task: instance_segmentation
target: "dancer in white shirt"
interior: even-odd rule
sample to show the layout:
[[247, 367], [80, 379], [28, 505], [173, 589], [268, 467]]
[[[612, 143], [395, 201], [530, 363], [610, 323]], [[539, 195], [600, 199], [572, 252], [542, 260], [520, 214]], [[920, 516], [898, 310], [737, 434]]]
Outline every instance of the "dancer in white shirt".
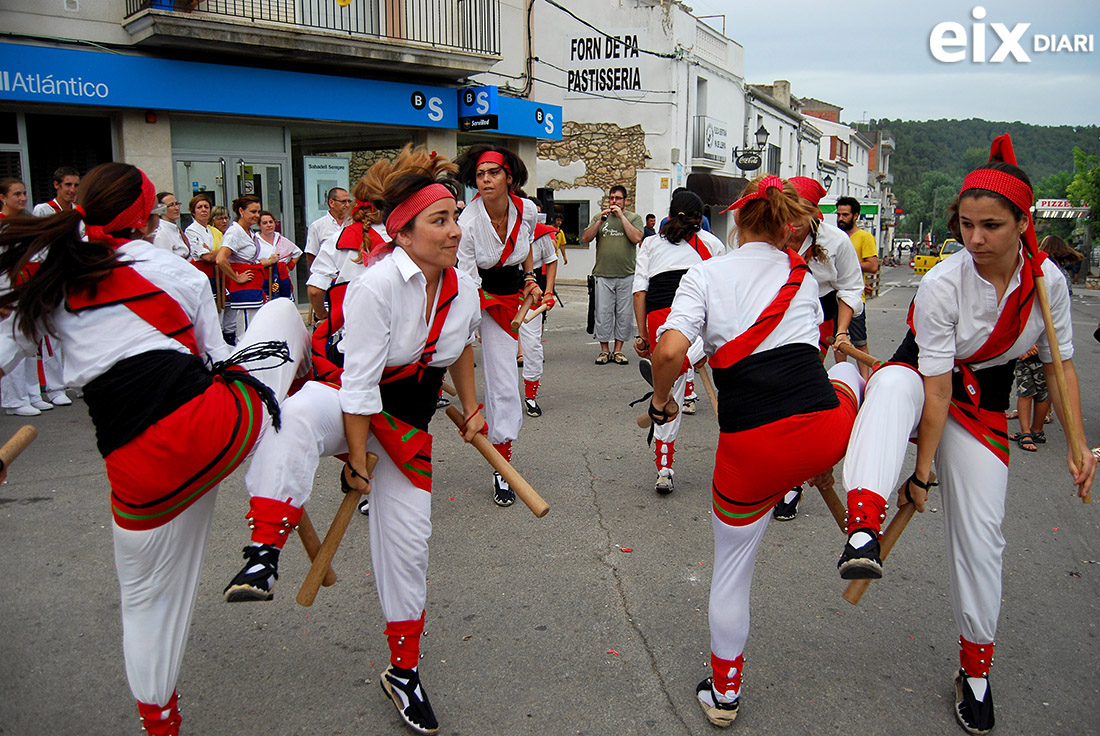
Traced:
[[[543, 298], [533, 270], [531, 243], [537, 209], [530, 200], [522, 199], [514, 193], [527, 181], [527, 171], [521, 160], [506, 148], [477, 143], [458, 159], [459, 177], [468, 187], [477, 187], [478, 195], [461, 213], [462, 237], [459, 250], [459, 267], [480, 284], [482, 311], [480, 334], [486, 391], [485, 401], [490, 440], [506, 459], [511, 459], [513, 446], [521, 428], [524, 406], [518, 387], [518, 333], [512, 331], [511, 323], [524, 299], [531, 294], [537, 303]], [[500, 474], [494, 472], [493, 499], [498, 506], [505, 507], [514, 504], [515, 494]]]
[[[0, 326], [0, 368], [7, 372], [48, 331], [66, 351], [65, 376], [71, 385], [82, 385], [111, 488], [115, 568], [120, 582], [124, 657], [127, 677], [146, 731], [153, 736], [177, 736], [180, 722], [175, 686], [186, 645], [218, 483], [243, 460], [271, 423], [278, 427], [278, 404], [295, 378], [308, 371], [308, 337], [293, 305], [279, 301], [258, 313], [236, 357], [223, 342], [206, 278], [182, 260], [141, 240], [156, 198], [152, 183], [134, 166], [110, 162], [88, 172], [74, 209], [40, 220], [13, 218], [0, 232], [0, 267], [10, 278], [29, 255], [49, 248], [36, 273], [0, 298], [0, 306], [17, 308]], [[239, 366], [242, 361], [264, 369], [253, 376]], [[79, 239], [77, 222], [86, 221], [86, 240]]]
[[[1036, 293], [1035, 276], [1044, 275], [1052, 315], [1078, 437], [1083, 438], [1078, 381], [1074, 368], [1070, 304], [1065, 281], [1057, 265], [1037, 254], [1030, 209], [1034, 198], [1028, 176], [1017, 167], [1008, 136], [995, 139], [990, 164], [966, 175], [960, 194], [950, 208], [949, 227], [966, 247], [924, 275], [910, 311], [910, 331], [890, 362], [874, 372], [867, 386], [867, 400], [852, 433], [843, 470], [848, 496], [848, 539], [837, 566], [843, 579], [875, 579], [883, 575], [878, 538], [888, 499], [896, 486], [911, 434], [916, 433], [916, 470], [904, 483], [897, 504], [913, 503], [924, 512], [934, 458], [945, 518], [950, 584], [960, 647], [960, 668], [955, 678], [957, 720], [969, 733], [984, 734], [994, 726], [993, 702], [988, 680], [1002, 595], [1001, 575], [1009, 448], [1006, 416], [1017, 357], [1036, 344], [1052, 391], [1056, 395], [1050, 346]], [[1068, 452], [1069, 474], [1083, 497], [1091, 486], [1097, 462], [1082, 441], [1083, 466], [1075, 466], [1073, 447]], [[1060, 421], [1067, 422], [1056, 399]]]
[[[727, 248], [717, 237], [702, 229], [703, 203], [699, 196], [684, 189], [672, 198], [668, 215], [659, 233], [642, 240], [637, 257], [633, 286], [634, 309], [638, 327], [634, 345], [636, 352], [643, 358], [650, 357], [658, 330], [667, 318], [682, 277], [693, 266], [725, 253]], [[654, 490], [662, 495], [674, 491], [673, 460], [681, 417], [681, 411], [671, 420], [655, 427], [653, 437], [657, 476]], [[684, 405], [690, 368], [705, 357], [701, 338], [696, 338], [688, 352], [684, 365], [673, 386], [673, 400], [679, 405]]]
[[808, 215], [791, 185], [772, 175], [749, 182], [745, 195], [732, 205], [741, 245], [736, 251], [691, 267], [680, 281], [668, 318], [658, 330], [653, 362], [654, 395], [648, 412], [657, 424], [669, 421], [678, 413], [670, 395], [693, 339], [701, 335], [718, 390], [720, 435], [713, 477], [713, 526], [715, 550], [709, 610], [712, 676], [700, 682], [695, 692], [709, 722], [726, 727], [734, 721], [740, 701], [744, 647], [748, 634], [750, 588], [755, 557], [775, 502], [794, 482], [817, 475], [842, 457], [860, 399], [863, 382], [856, 367], [840, 363], [827, 374], [816, 352], [822, 315], [817, 286], [801, 258], [792, 250], [783, 248], [789, 237], [789, 225]]

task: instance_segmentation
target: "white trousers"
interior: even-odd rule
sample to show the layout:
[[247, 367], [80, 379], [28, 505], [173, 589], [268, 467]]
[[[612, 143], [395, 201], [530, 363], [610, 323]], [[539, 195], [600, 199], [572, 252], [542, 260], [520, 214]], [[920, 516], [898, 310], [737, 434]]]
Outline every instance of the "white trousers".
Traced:
[[[654, 439], [666, 442], [673, 442], [677, 437], [683, 415], [681, 410], [673, 420], [662, 425], [654, 426]], [[686, 385], [688, 380], [694, 377], [694, 370], [690, 369], [686, 373], [678, 377], [674, 383], [672, 393], [672, 397], [679, 407], [683, 408], [686, 392]], [[693, 366], [705, 356], [702, 338], [697, 337], [688, 348], [687, 359]]]
[[[1002, 532], [1009, 469], [954, 419], [948, 417], [934, 462], [940, 485], [931, 494], [942, 493], [949, 574], [956, 625], [961, 636], [974, 643], [994, 642], [1000, 606], [1002, 560], [1005, 541]], [[903, 366], [887, 366], [877, 371], [867, 385], [865, 404], [859, 413], [849, 443], [844, 470], [845, 489], [865, 488], [889, 500], [899, 484], [908, 440], [919, 424], [924, 399], [922, 378]]]
[[[749, 634], [750, 614], [749, 601], [755, 558], [772, 515], [766, 512], [760, 519], [746, 526], [728, 525], [712, 514], [712, 525], [715, 541], [715, 548], [709, 607], [709, 619], [712, 653], [723, 659], [732, 660], [742, 654]], [[863, 380], [854, 364], [838, 364], [829, 370], [829, 379], [846, 383], [859, 402], [863, 396]]]
[[63, 374], [63, 354], [59, 343], [47, 337], [40, 344], [41, 360], [46, 400], [50, 401], [65, 393], [65, 386]]
[[37, 367], [37, 359], [30, 357], [19, 361], [10, 373], [5, 374], [0, 380], [0, 394], [2, 394], [2, 401], [4, 409], [13, 409], [29, 405], [33, 402], [42, 400]]
[[[431, 494], [414, 486], [390, 459], [372, 434], [366, 448], [380, 457], [373, 476], [369, 519], [371, 559], [382, 608], [387, 621], [417, 620], [425, 608], [428, 542], [431, 532]], [[262, 439], [244, 480], [251, 496], [286, 501], [300, 508], [310, 497], [314, 476], [321, 457], [347, 453], [338, 389], [311, 381], [284, 402], [284, 427], [279, 433], [267, 432]], [[337, 498], [339, 493], [325, 493], [327, 499]]]
[[[134, 697], [142, 703], [165, 705], [174, 691], [186, 645], [217, 489], [213, 488], [184, 512], [160, 527], [142, 531], [126, 530], [113, 523], [115, 559], [120, 586], [124, 654], [128, 681]], [[293, 380], [308, 370], [309, 338], [296, 307], [287, 300], [277, 300], [260, 309], [239, 347], [270, 340], [287, 340], [293, 361], [277, 367], [257, 370], [265, 365], [249, 366], [252, 374], [271, 388], [280, 400], [284, 398]], [[275, 434], [267, 429], [270, 420], [265, 407], [260, 436]]]
[[497, 444], [515, 440], [522, 426], [523, 406], [518, 380], [517, 369], [518, 341], [501, 328], [487, 311], [483, 310], [480, 329], [482, 348], [482, 360], [485, 382], [485, 405], [490, 441]]
[[522, 324], [519, 331], [520, 341], [524, 356], [524, 361], [522, 373], [524, 381], [536, 381], [540, 379], [543, 373], [544, 353], [542, 339], [544, 323], [542, 314], [528, 323]]

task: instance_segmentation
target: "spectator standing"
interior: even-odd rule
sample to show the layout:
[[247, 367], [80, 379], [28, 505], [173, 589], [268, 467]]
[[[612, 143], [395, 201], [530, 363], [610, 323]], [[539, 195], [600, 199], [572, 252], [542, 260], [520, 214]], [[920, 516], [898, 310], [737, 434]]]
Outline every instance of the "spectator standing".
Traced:
[[568, 263], [565, 247], [567, 243], [567, 239], [563, 227], [563, 216], [559, 214], [554, 217], [554, 226], [557, 230], [555, 247], [556, 253], [562, 260], [563, 265]]
[[646, 215], [645, 222], [645, 226], [643, 231], [644, 237], [649, 237], [657, 234], [656, 229], [656, 219], [655, 214], [651, 213]]
[[353, 201], [349, 193], [345, 188], [335, 187], [330, 189], [327, 195], [328, 212], [310, 224], [308, 228], [305, 250], [307, 265], [311, 266], [320, 249], [321, 243], [350, 223], [348, 215]]
[[[860, 266], [864, 276], [865, 284], [862, 299], [865, 304], [867, 291], [866, 275], [878, 273], [880, 267], [876, 242], [874, 236], [856, 225], [860, 212], [860, 203], [853, 197], [845, 196], [838, 198], [836, 208], [837, 226], [849, 235], [860, 261]], [[868, 343], [866, 321], [866, 309], [861, 314], [853, 316], [849, 328], [849, 337], [853, 346], [868, 353]], [[870, 374], [870, 367], [860, 364], [860, 370], [866, 380]]]
[[[628, 361], [621, 349], [633, 328], [633, 286], [637, 247], [643, 238], [643, 221], [640, 216], [627, 210], [628, 203], [627, 190], [621, 185], [615, 185], [609, 190], [608, 206], [595, 216], [580, 237], [585, 244], [595, 241], [596, 254], [593, 274], [596, 280], [595, 305], [595, 338], [600, 343], [601, 351], [595, 361], [599, 366], [611, 361], [624, 366]], [[609, 347], [613, 340], [613, 352]]]
[[52, 180], [56, 194], [55, 198], [47, 202], [37, 204], [32, 212], [35, 217], [45, 217], [72, 209], [75, 199], [80, 180], [80, 176], [77, 170], [70, 166], [62, 166], [55, 170]]
[[181, 204], [172, 192], [158, 192], [157, 197], [157, 202], [165, 207], [153, 241], [154, 246], [164, 249], [181, 258], [190, 259], [191, 249], [188, 241], [180, 224]]
[[276, 231], [277, 222], [273, 213], [265, 210], [260, 213], [259, 225], [260, 231], [254, 236], [261, 249], [260, 258], [265, 261], [276, 259], [273, 264], [276, 270], [274, 274], [274, 283], [271, 289], [271, 298], [281, 297], [293, 299], [293, 281], [290, 276], [303, 252], [293, 242]]

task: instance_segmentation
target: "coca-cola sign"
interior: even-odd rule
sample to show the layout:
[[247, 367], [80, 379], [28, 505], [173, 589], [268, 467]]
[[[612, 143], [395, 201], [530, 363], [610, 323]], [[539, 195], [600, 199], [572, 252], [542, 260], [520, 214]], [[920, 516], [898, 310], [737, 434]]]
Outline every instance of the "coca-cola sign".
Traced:
[[763, 159], [759, 153], [750, 151], [739, 154], [735, 160], [737, 166], [744, 171], [752, 171], [760, 168]]

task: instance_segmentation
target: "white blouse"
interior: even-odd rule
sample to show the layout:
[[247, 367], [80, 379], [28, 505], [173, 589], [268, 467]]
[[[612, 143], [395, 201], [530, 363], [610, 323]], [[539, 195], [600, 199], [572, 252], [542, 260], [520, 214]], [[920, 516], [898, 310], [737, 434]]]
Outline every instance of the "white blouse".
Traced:
[[[774, 299], [790, 274], [789, 256], [766, 243], [750, 242], [733, 251], [691, 267], [681, 280], [668, 319], [657, 331], [658, 337], [670, 328], [679, 331], [690, 341], [702, 334], [706, 352], [709, 356], [752, 326], [763, 311]], [[754, 350], [755, 354], [793, 343], [803, 343], [818, 349], [819, 327], [823, 317], [818, 294], [818, 285], [807, 273], [783, 317], [769, 336]]]
[[[492, 224], [481, 198], [476, 198], [459, 215], [458, 223], [463, 231], [458, 250], [458, 268], [471, 276], [480, 287], [480, 278], [477, 268], [487, 269], [497, 266], [504, 250], [504, 245]], [[503, 265], [508, 266], [522, 264], [530, 251], [537, 211], [533, 202], [522, 198], [523, 212], [519, 213], [509, 199], [508, 220], [506, 226], [507, 233], [511, 233], [517, 217], [522, 218], [513, 251]]]
[[819, 297], [835, 291], [839, 300], [851, 307], [855, 316], [859, 316], [865, 310], [862, 295], [864, 288], [863, 275], [858, 255], [849, 237], [837, 227], [825, 222], [821, 222], [818, 234], [818, 244], [825, 252], [827, 259], [823, 261], [811, 259], [807, 253], [812, 239], [808, 234], [798, 253], [805, 259], [819, 287]]
[[[341, 408], [346, 414], [376, 415], [383, 409], [379, 385], [384, 368], [411, 364], [419, 359], [425, 347], [430, 327], [427, 321], [426, 277], [403, 249], [397, 246], [392, 253], [365, 269], [350, 282], [344, 302], [346, 320], [340, 350], [346, 355], [340, 395]], [[480, 323], [480, 301], [476, 285], [467, 275], [459, 271], [458, 294], [451, 306], [430, 365], [440, 367], [450, 366], [475, 339], [475, 332]], [[433, 320], [441, 289], [437, 289], [432, 311]]]
[[[104, 373], [120, 360], [154, 350], [172, 350], [184, 353], [190, 352], [180, 342], [163, 334], [124, 305], [118, 304], [72, 313], [60, 305], [52, 314], [53, 336], [61, 343], [64, 354], [63, 375], [65, 385], [79, 387]], [[193, 323], [195, 335], [200, 351], [214, 361], [228, 358], [231, 351], [222, 338], [220, 320], [210, 294], [209, 280], [203, 273], [182, 259], [144, 241], [138, 240], [127, 243], [116, 250], [123, 262], [132, 262], [136, 271], [172, 297], [184, 310]], [[7, 374], [23, 356], [33, 356], [38, 348], [15, 328], [14, 316], [9, 316], [0, 325], [0, 368]]]
[[259, 247], [251, 233], [246, 231], [238, 222], [232, 222], [227, 229], [220, 245], [230, 251], [229, 262], [240, 264], [254, 264], [259, 262]]
[[[1019, 288], [1021, 271], [1024, 266], [1023, 256], [1001, 301], [997, 301], [995, 287], [979, 275], [969, 252], [964, 250], [951, 255], [923, 276], [915, 298], [914, 322], [919, 353], [918, 366], [921, 373], [927, 376], [941, 375], [952, 370], [956, 359], [972, 355], [987, 341], [1010, 295]], [[1064, 276], [1052, 259], [1043, 262], [1043, 271], [1062, 360], [1073, 357], [1071, 306]], [[1050, 362], [1052, 357], [1037, 296], [1021, 335], [1010, 349], [1000, 357], [971, 366], [977, 369], [1006, 363], [1018, 357], [1037, 344], [1042, 362]]]
[[[643, 292], [648, 291], [650, 277], [667, 272], [687, 269], [704, 261], [691, 245], [684, 241], [679, 241], [673, 245], [663, 235], [658, 234], [644, 238], [637, 253], [633, 285], [633, 292]], [[713, 257], [722, 256], [726, 251], [726, 247], [719, 238], [706, 231], [701, 231], [696, 234]]]

